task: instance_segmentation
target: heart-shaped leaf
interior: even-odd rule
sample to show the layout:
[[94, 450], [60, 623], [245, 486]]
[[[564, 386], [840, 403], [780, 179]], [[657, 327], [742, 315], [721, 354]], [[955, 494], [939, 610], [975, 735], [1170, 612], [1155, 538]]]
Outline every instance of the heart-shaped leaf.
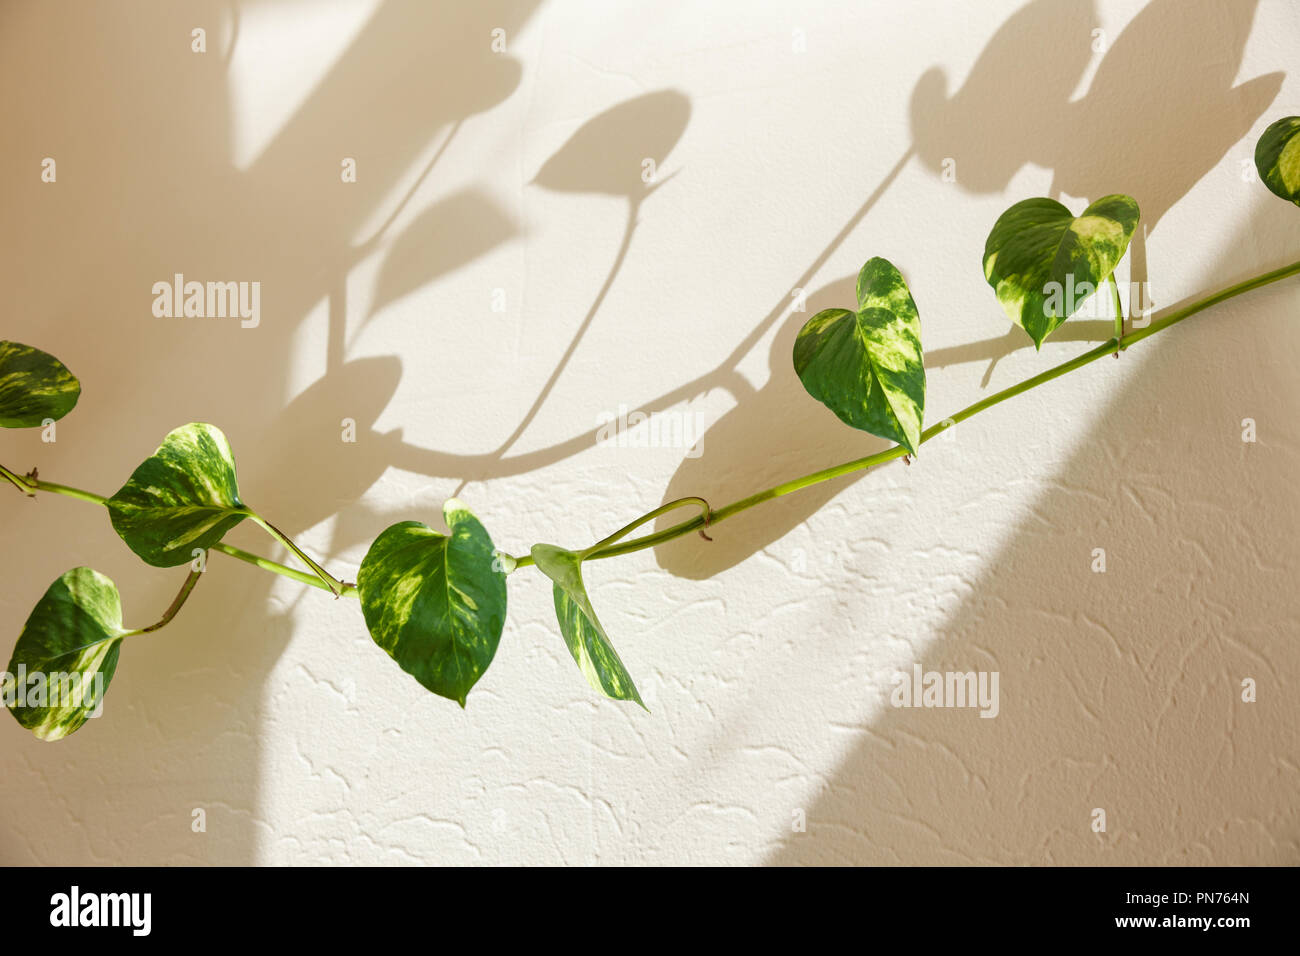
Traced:
[[116, 668], [121, 640], [130, 633], [123, 627], [119, 592], [111, 579], [90, 568], [78, 567], [65, 573], [51, 585], [29, 616], [17, 642], [4, 679], [3, 700], [19, 723], [44, 740], [58, 740], [77, 730], [98, 707]]
[[125, 485], [106, 502], [113, 527], [130, 548], [147, 563], [163, 568], [192, 561], [194, 549], [205, 550], [218, 543], [225, 534], [251, 513], [239, 498], [234, 458], [223, 432], [210, 424], [192, 423], [170, 431], [155, 453], [135, 470]]
[[67, 414], [77, 403], [80, 393], [80, 382], [58, 359], [40, 350], [11, 341], [0, 341], [0, 427], [16, 428], [39, 427], [47, 420], [58, 420]]
[[645, 708], [644, 704], [631, 678], [600, 623], [590, 602], [581, 574], [582, 556], [544, 543], [531, 547], [531, 554], [538, 568], [553, 581], [553, 595], [556, 612], [562, 635], [571, 654], [591, 687], [614, 699], [633, 701]]
[[983, 262], [985, 275], [1008, 317], [1028, 333], [1037, 347], [1090, 297], [1112, 273], [1128, 246], [1140, 215], [1138, 204], [1129, 196], [1114, 194], [1095, 201], [1076, 219], [1065, 205], [1048, 198], [1033, 198], [1016, 203], [999, 217], [987, 239]]
[[504, 627], [507, 599], [505, 575], [487, 531], [460, 501], [451, 498], [444, 503], [444, 517], [451, 534], [445, 536], [414, 520], [387, 527], [373, 542], [360, 567], [358, 585], [364, 617], [373, 640], [424, 687], [465, 706], [467, 694], [491, 664]]
[[1270, 125], [1258, 141], [1255, 152], [1255, 163], [1261, 179], [1273, 193], [1300, 206], [1300, 115], [1284, 118]]
[[920, 443], [925, 399], [925, 377], [918, 311], [901, 273], [885, 259], [873, 258], [864, 265], [857, 280], [858, 310], [828, 309], [813, 316], [798, 333], [793, 352], [794, 366], [806, 390], [833, 411], [845, 424], [898, 443], [915, 456]]

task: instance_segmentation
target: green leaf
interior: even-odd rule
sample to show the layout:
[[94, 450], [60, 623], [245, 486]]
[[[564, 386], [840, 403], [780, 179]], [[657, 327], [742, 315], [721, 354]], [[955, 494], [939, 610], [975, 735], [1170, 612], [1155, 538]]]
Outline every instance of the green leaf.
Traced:
[[1270, 125], [1258, 141], [1255, 152], [1255, 163], [1261, 179], [1273, 193], [1300, 206], [1300, 115], [1284, 118]]
[[504, 627], [507, 599], [505, 575], [487, 531], [460, 501], [451, 498], [444, 503], [444, 516], [451, 535], [439, 534], [420, 522], [406, 521], [387, 528], [374, 540], [359, 569], [358, 584], [364, 617], [373, 640], [424, 687], [465, 706], [467, 694], [491, 664]]
[[925, 397], [925, 378], [918, 311], [901, 273], [885, 259], [873, 258], [864, 265], [857, 280], [858, 310], [830, 309], [818, 313], [805, 324], [796, 339], [793, 352], [794, 366], [806, 390], [833, 411], [845, 424], [898, 443], [915, 456], [920, 443]]
[[76, 377], [55, 357], [32, 347], [9, 341], [0, 341], [0, 427], [16, 428], [39, 427], [48, 419], [59, 420], [77, 404], [80, 393], [80, 384]]
[[644, 704], [631, 678], [600, 623], [590, 602], [581, 574], [582, 556], [544, 543], [531, 547], [531, 554], [538, 568], [553, 581], [553, 595], [556, 612], [562, 635], [571, 654], [591, 687], [614, 699], [633, 701], [645, 708]]
[[78, 567], [65, 573], [49, 587], [26, 621], [5, 674], [4, 701], [18, 722], [44, 740], [58, 740], [76, 731], [97, 708], [115, 672], [122, 638], [130, 632], [123, 628], [119, 593], [111, 579], [88, 567]]
[[1132, 197], [1116, 194], [1095, 201], [1076, 219], [1063, 204], [1048, 198], [1027, 199], [1012, 206], [998, 218], [987, 240], [983, 261], [985, 278], [994, 289], [1005, 313], [1028, 333], [1037, 347], [1090, 297], [1111, 274], [1125, 253], [1141, 213]]
[[235, 465], [231, 449], [222, 431], [211, 425], [194, 422], [171, 431], [154, 454], [135, 470], [126, 484], [106, 502], [114, 528], [132, 550], [146, 562], [159, 567], [175, 566], [191, 561], [195, 549], [207, 550], [252, 512], [239, 499]]

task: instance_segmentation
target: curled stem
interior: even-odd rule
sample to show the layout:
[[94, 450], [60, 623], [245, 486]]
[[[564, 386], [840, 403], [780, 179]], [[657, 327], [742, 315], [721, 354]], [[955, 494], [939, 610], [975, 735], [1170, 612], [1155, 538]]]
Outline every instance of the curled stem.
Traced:
[[639, 527], [667, 512], [688, 505], [698, 505], [702, 510], [701, 520], [704, 526], [709, 525], [711, 518], [711, 508], [706, 500], [696, 496], [688, 496], [667, 503], [642, 516], [583, 551], [579, 554], [583, 560], [599, 553], [602, 549], [614, 544]]

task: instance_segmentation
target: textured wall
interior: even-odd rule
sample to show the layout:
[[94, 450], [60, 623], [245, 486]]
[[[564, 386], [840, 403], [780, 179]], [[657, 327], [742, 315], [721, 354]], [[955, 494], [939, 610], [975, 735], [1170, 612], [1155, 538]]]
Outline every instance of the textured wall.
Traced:
[[[1051, 193], [1072, 206], [1120, 190], [1142, 202], [1145, 235], [1132, 259], [1159, 309], [1296, 259], [1300, 212], [1266, 193], [1247, 162], [1269, 119], [1300, 112], [1300, 9], [1284, 0], [842, 3], [9, 3], [0, 6], [4, 336], [53, 350], [84, 380], [83, 402], [46, 445], [33, 432], [0, 434], [0, 462], [107, 494], [179, 423], [216, 422], [234, 444], [247, 500], [350, 578], [374, 535], [396, 519], [438, 520], [441, 499], [458, 492], [508, 551], [542, 540], [581, 546], [673, 496], [702, 493], [716, 504], [883, 446], [844, 427], [801, 389], [790, 365], [795, 287], [807, 289], [809, 311], [850, 302], [855, 271], [872, 254], [898, 263], [920, 304], [929, 369], [929, 422], [1106, 339], [1104, 321], [1074, 320], [1038, 353], [1005, 320], [979, 270], [984, 238], [1012, 201]], [[218, 556], [174, 626], [128, 642], [102, 717], [58, 745], [0, 723], [0, 860], [9, 863], [707, 863], [1298, 863], [1299, 521], [1294, 485], [1300, 451], [1300, 287], [1294, 279], [1235, 301], [961, 425], [908, 469], [899, 462], [752, 510], [699, 538], [590, 568], [594, 599], [652, 713], [595, 698], [565, 652], [542, 577], [528, 568], [510, 579], [511, 618], [494, 664], [463, 711], [408, 679], [369, 641], [357, 607]], [[45, 586], [68, 567], [89, 563], [119, 581], [130, 619], [149, 617], [168, 603], [183, 573], [142, 568], [92, 505], [4, 498], [0, 631], [11, 641]], [[262, 323], [153, 317], [151, 285], [174, 275], [262, 283]], [[1000, 714], [890, 707], [894, 674], [913, 668], [1000, 673]], [[595, 446], [597, 418], [626, 405], [705, 432], [700, 448]], [[254, 528], [237, 529], [235, 543], [276, 554]], [[57, 158], [57, 183], [39, 182], [44, 156]], [[190, 52], [192, 28], [207, 28], [208, 52]], [[357, 159], [358, 182], [340, 183], [342, 158]], [[642, 159], [655, 159], [659, 188], [642, 183]], [[357, 443], [340, 441], [341, 419], [358, 422]], [[1244, 677], [1258, 682], [1257, 703], [1239, 700]], [[1258, 442], [1242, 442], [1242, 419], [1257, 421]]]

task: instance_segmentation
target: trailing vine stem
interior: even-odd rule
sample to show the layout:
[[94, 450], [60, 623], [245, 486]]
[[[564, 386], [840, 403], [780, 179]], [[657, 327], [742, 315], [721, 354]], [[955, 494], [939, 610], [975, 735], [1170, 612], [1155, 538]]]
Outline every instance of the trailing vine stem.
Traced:
[[[336, 591], [316, 573], [306, 573], [220, 541], [210, 549], [307, 585], [341, 595], [356, 597], [358, 593], [356, 585], [330, 577], [338, 583], [340, 589]], [[32, 498], [38, 492], [57, 494], [106, 507], [108, 499], [104, 496], [80, 489], [42, 480], [32, 474], [22, 477], [0, 464], [0, 476]], [[291, 551], [305, 558], [305, 553], [295, 545], [290, 544], [281, 531], [277, 539], [284, 541]], [[315, 561], [306, 560], [310, 567], [320, 568]]]
[[[686, 497], [661, 505], [581, 552], [584, 560], [610, 558], [647, 549], [715, 525], [754, 506], [845, 475], [865, 470], [905, 456], [908, 452], [899, 444], [888, 449], [805, 475], [777, 485], [714, 510], [703, 497]], [[1218, 303], [1263, 286], [1300, 273], [1300, 261], [1227, 287], [1151, 322], [1148, 326], [1123, 333], [1118, 290], [1111, 275], [1118, 334], [1094, 349], [982, 399], [922, 431], [920, 441], [924, 443], [957, 424], [1004, 401], [1124, 349]], [[357, 586], [331, 576], [282, 533], [254, 515], [254, 519], [316, 572], [303, 572], [220, 541], [210, 549], [274, 573], [340, 596], [359, 597]], [[39, 479], [34, 472], [23, 477], [0, 464], [0, 476], [32, 498], [38, 492], [52, 493], [104, 506], [108, 499], [95, 493]], [[623, 537], [656, 517], [689, 503], [700, 507], [701, 515], [654, 533], [623, 542]], [[150, 632], [166, 624], [181, 606], [201, 572], [193, 571], [161, 622], [138, 633]], [[504, 556], [514, 569], [535, 564], [531, 555]]]
[[[1260, 287], [1300, 273], [1300, 260], [1288, 265], [1230, 286], [1174, 311], [1145, 327], [1111, 339], [1092, 350], [978, 401], [923, 431], [921, 437], [922, 444], [960, 422], [970, 418], [982, 411], [1106, 356], [1114, 354], [1195, 314], [1223, 301]], [[812, 473], [775, 486], [712, 511], [709, 523], [715, 525], [756, 505], [844, 475], [870, 468], [907, 455], [906, 449], [898, 444], [886, 450]], [[614, 557], [654, 547], [703, 528], [706, 523], [701, 516], [646, 536], [615, 544], [587, 555], [588, 560]], [[515, 558], [517, 568], [534, 563], [528, 555]]]

